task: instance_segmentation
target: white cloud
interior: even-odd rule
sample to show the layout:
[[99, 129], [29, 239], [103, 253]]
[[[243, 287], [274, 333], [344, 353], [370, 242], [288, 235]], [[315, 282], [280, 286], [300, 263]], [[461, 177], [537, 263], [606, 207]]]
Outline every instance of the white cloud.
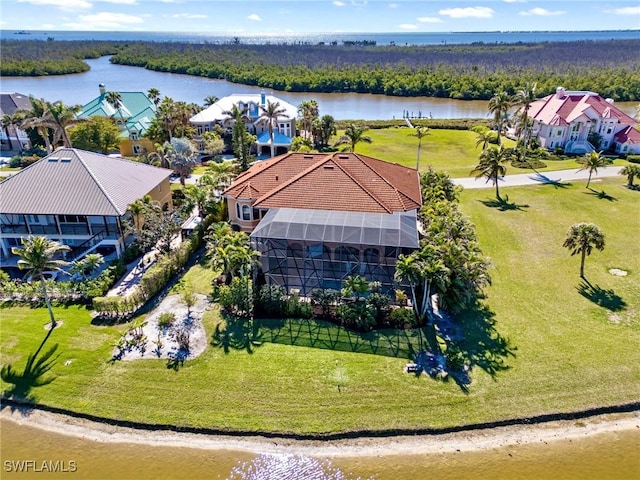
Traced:
[[388, 7], [393, 9], [398, 7], [398, 4], [396, 3], [390, 3], [388, 6]]
[[554, 11], [550, 11], [543, 8], [536, 7], [527, 11], [521, 11], [520, 14], [522, 16], [553, 16], [562, 15], [566, 13], [566, 11], [560, 11], [562, 10]]
[[493, 9], [486, 7], [467, 7], [463, 8], [452, 8], [440, 10], [438, 14], [448, 16], [452, 18], [492, 18], [494, 13], [495, 13]]
[[335, 0], [334, 2], [333, 0], [333, 5], [339, 7], [343, 7], [347, 5], [343, 2], [339, 0]]
[[79, 9], [88, 9], [92, 7], [91, 3], [85, 0], [18, 0], [18, 3], [29, 3], [33, 5], [50, 5], [65, 10], [73, 11]]
[[418, 28], [416, 25], [412, 24], [403, 24], [399, 25], [400, 28], [406, 30], [414, 30]]
[[256, 21], [261, 21], [261, 19], [259, 15], [255, 14], [252, 14], [247, 17], [249, 20]]
[[443, 23], [443, 20], [437, 17], [418, 17], [417, 20], [418, 22], [425, 23]]
[[137, 0], [99, 0], [105, 3], [118, 4], [137, 5]]
[[638, 7], [627, 7], [619, 8], [611, 10], [605, 10], [606, 13], [611, 13], [619, 15], [640, 15], [640, 6], [636, 6]]
[[105, 12], [88, 15], [80, 15], [78, 18], [78, 23], [69, 23], [64, 25], [75, 30], [122, 30], [124, 26], [128, 26], [145, 22], [141, 17], [117, 13]]
[[172, 18], [193, 19], [209, 18], [208, 17], [208, 15], [201, 14], [197, 14], [179, 13], [181, 14], [176, 14], [172, 15]]

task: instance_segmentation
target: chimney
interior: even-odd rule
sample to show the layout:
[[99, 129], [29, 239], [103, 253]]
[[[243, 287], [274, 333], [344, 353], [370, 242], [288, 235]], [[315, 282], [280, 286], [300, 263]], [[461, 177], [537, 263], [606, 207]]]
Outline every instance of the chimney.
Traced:
[[104, 95], [106, 92], [106, 87], [104, 83], [100, 83], [99, 86], [99, 90], [101, 95]]
[[556, 98], [560, 99], [564, 98], [565, 94], [565, 88], [560, 86], [556, 88]]
[[261, 90], [260, 97], [260, 102], [261, 106], [265, 106], [266, 102], [266, 95], [264, 90]]

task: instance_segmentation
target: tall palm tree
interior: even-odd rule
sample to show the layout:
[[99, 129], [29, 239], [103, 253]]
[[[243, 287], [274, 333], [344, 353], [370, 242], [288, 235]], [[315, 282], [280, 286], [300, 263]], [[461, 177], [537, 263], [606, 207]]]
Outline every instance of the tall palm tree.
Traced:
[[5, 134], [9, 143], [9, 150], [13, 150], [13, 145], [11, 141], [11, 138], [14, 133], [16, 127], [20, 126], [24, 118], [22, 112], [18, 111], [13, 114], [3, 114], [1, 121], [2, 128], [5, 132]]
[[319, 109], [317, 100], [305, 100], [298, 105], [298, 113], [301, 117], [301, 130], [304, 131], [304, 138], [312, 139], [313, 133], [312, 129], [313, 121], [318, 118], [319, 114]]
[[196, 161], [196, 150], [190, 140], [183, 138], [174, 138], [170, 141], [173, 148], [173, 152], [171, 160], [171, 166], [180, 177], [180, 182], [183, 187], [185, 186], [185, 180], [191, 173], [195, 167]]
[[48, 116], [51, 128], [54, 130], [54, 144], [60, 139], [62, 139], [64, 147], [72, 147], [72, 143], [68, 133], [67, 129], [72, 126], [85, 121], [84, 119], [78, 119], [77, 114], [81, 111], [82, 107], [78, 105], [71, 106], [65, 105], [62, 101], [58, 101], [52, 104], [47, 102]]
[[526, 83], [522, 89], [518, 90], [512, 100], [513, 105], [519, 108], [518, 120], [517, 120], [520, 127], [522, 146], [521, 162], [526, 163], [526, 157], [531, 131], [531, 122], [528, 115], [531, 105], [536, 99], [536, 95], [537, 83], [532, 84]]
[[155, 147], [156, 151], [148, 154], [147, 158], [150, 164], [164, 168], [171, 168], [171, 159], [173, 151], [173, 146], [168, 142], [164, 144], [155, 143]]
[[504, 164], [512, 158], [512, 153], [510, 149], [506, 149], [501, 146], [491, 146], [481, 153], [478, 165], [470, 173], [476, 175], [476, 178], [486, 177], [488, 181], [492, 181], [495, 186], [497, 199], [501, 200], [499, 192], [499, 178], [505, 175], [506, 171]]
[[349, 145], [346, 147], [346, 151], [355, 152], [355, 148], [358, 143], [372, 143], [371, 137], [364, 135], [366, 128], [364, 127], [357, 127], [354, 123], [350, 123], [345, 129], [344, 133], [338, 140], [335, 145]]
[[583, 166], [577, 171], [588, 170], [589, 174], [586, 186], [585, 188], [589, 188], [590, 183], [593, 172], [597, 174], [597, 169], [605, 166], [611, 164], [611, 160], [601, 155], [602, 152], [598, 152], [592, 151], [585, 158], [582, 162]]
[[68, 262], [54, 258], [64, 252], [70, 251], [70, 247], [41, 236], [28, 236], [21, 239], [22, 248], [16, 247], [12, 247], [12, 253], [19, 256], [18, 265], [19, 269], [28, 271], [25, 278], [29, 280], [36, 279], [40, 280], [44, 299], [50, 315], [52, 329], [56, 327], [56, 322], [48, 295], [44, 273], [47, 271], [54, 271], [63, 272], [62, 267], [66, 266]]
[[417, 161], [416, 166], [416, 170], [419, 170], [420, 160], [421, 146], [422, 140], [425, 136], [430, 135], [429, 127], [416, 127], [415, 132], [408, 135], [413, 136], [418, 138]]
[[213, 95], [208, 95], [210, 96], [205, 97], [204, 102], [204, 106], [207, 107], [208, 107], [214, 104], [219, 100], [217, 96]]
[[571, 250], [571, 255], [581, 254], [580, 277], [584, 279], [584, 265], [586, 256], [591, 254], [592, 249], [595, 248], [602, 252], [605, 246], [605, 237], [602, 231], [595, 225], [591, 223], [578, 223], [571, 226], [567, 233], [563, 246]]
[[275, 127], [277, 124], [278, 118], [282, 117], [286, 113], [286, 109], [280, 106], [279, 102], [272, 102], [268, 99], [265, 106], [260, 105], [261, 114], [260, 118], [265, 120], [267, 122], [271, 147], [271, 157], [275, 157], [274, 132]]
[[494, 94], [489, 101], [488, 105], [489, 113], [493, 115], [494, 124], [497, 130], [497, 142], [499, 146], [501, 143], [501, 134], [504, 126], [504, 122], [509, 110], [513, 103], [513, 99], [505, 91], [501, 91]]
[[328, 146], [332, 136], [336, 134], [336, 126], [335, 119], [330, 115], [324, 115], [319, 119], [317, 119], [313, 122], [312, 127], [314, 140], [314, 144], [318, 147], [324, 147]]
[[152, 102], [155, 106], [157, 110], [157, 108], [161, 101], [161, 95], [159, 89], [152, 87], [147, 92], [147, 96]]
[[124, 117], [123, 110], [124, 105], [120, 92], [110, 91], [105, 94], [105, 101], [119, 114], [121, 121], [126, 129], [130, 137], [130, 130], [128, 125]]
[[30, 128], [35, 129], [39, 136], [43, 139], [47, 152], [50, 153], [53, 151], [50, 137], [50, 120], [48, 116], [48, 107], [47, 103], [44, 99], [40, 99], [30, 96], [31, 109], [24, 111], [23, 110], [24, 118], [20, 126], [20, 128], [24, 130]]
[[487, 148], [490, 143], [494, 140], [494, 131], [487, 129], [484, 129], [476, 132], [477, 135], [476, 147], [482, 145], [482, 151], [484, 152]]

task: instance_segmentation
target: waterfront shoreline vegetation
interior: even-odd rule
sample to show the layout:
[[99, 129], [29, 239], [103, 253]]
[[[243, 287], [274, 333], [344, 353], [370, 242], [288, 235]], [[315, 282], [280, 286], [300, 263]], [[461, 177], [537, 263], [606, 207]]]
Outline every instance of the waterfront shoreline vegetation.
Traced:
[[[497, 332], [509, 342], [515, 356], [505, 359], [509, 368], [492, 376], [476, 367], [471, 373], [472, 382], [467, 393], [453, 382], [443, 382], [402, 372], [407, 361], [408, 343], [417, 340], [418, 330], [373, 332], [373, 336], [343, 331], [339, 326], [303, 321], [272, 321], [259, 325], [253, 342], [236, 344], [236, 348], [211, 344], [201, 356], [187, 361], [176, 371], [157, 359], [110, 362], [115, 341], [129, 324], [101, 324], [83, 307], [54, 308], [61, 325], [49, 336], [47, 348], [57, 344], [59, 356], [44, 377], [43, 386], [35, 386], [33, 376], [25, 375], [19, 393], [36, 403], [118, 420], [240, 432], [266, 432], [313, 435], [451, 427], [636, 402], [640, 395], [640, 302], [637, 191], [626, 188], [623, 176], [595, 181], [589, 191], [580, 183], [502, 188], [502, 202], [497, 202], [491, 190], [465, 190], [460, 195], [460, 209], [474, 222], [481, 247], [493, 264], [486, 302]], [[9, 306], [1, 310], [0, 364], [21, 373], [29, 354], [34, 353], [46, 335], [47, 309]], [[589, 259], [585, 282], [576, 276], [576, 261], [562, 245], [568, 225], [582, 221], [594, 221], [607, 236], [608, 248]], [[202, 261], [188, 271], [183, 281], [192, 282], [197, 293], [207, 293], [214, 274]], [[204, 314], [203, 322], [210, 339], [223, 318], [216, 306]], [[4, 396], [9, 396], [16, 386], [2, 381]], [[378, 347], [387, 342], [394, 344], [397, 352]], [[611, 275], [612, 268], [627, 272], [626, 276]], [[331, 345], [352, 345], [337, 350]]]
[[472, 100], [488, 100], [499, 90], [513, 96], [524, 82], [537, 83], [537, 92], [541, 96], [555, 92], [558, 85], [569, 85], [576, 90], [592, 90], [618, 101], [640, 101], [640, 39], [617, 40], [496, 44], [483, 43], [412, 46], [232, 44], [168, 42], [119, 42], [39, 41], [0, 39], [3, 60], [0, 66], [0, 76], [15, 76], [75, 73], [86, 67], [80, 59], [110, 54], [112, 62], [159, 71], [206, 77], [281, 91], [319, 93], [351, 92], [410, 97], [420, 96]]

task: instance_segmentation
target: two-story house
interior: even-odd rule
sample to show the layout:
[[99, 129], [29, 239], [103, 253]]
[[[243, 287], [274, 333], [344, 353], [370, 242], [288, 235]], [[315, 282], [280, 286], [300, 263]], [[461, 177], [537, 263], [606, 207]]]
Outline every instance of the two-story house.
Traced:
[[18, 258], [11, 253], [11, 248], [21, 246], [21, 238], [30, 235], [42, 235], [68, 246], [72, 249], [66, 256], [67, 260], [75, 260], [95, 250], [106, 256], [112, 254], [120, 256], [127, 244], [130, 232], [126, 227], [129, 217], [128, 206], [137, 200], [147, 195], [168, 209], [172, 203], [169, 176], [173, 171], [136, 162], [71, 148], [61, 148], [16, 173], [0, 183], [0, 255], [3, 269], [16, 268]]
[[143, 137], [156, 115], [156, 106], [144, 92], [117, 92], [120, 98], [119, 105], [112, 105], [108, 100], [108, 94], [105, 84], [99, 84], [100, 95], [81, 107], [81, 111], [77, 114], [77, 118], [88, 118], [94, 116], [100, 116], [114, 119], [121, 131], [119, 146], [121, 156], [136, 156], [155, 151], [154, 143], [150, 140]]
[[2, 128], [0, 132], [0, 147], [2, 151], [6, 151], [10, 153], [17, 153], [30, 147], [30, 141], [26, 132], [20, 129], [18, 125], [4, 121], [6, 115], [10, 117], [14, 115], [21, 110], [31, 110], [31, 103], [28, 96], [18, 93], [0, 93], [0, 118], [3, 118]]
[[[558, 86], [556, 93], [537, 100], [531, 103], [528, 113], [529, 118], [533, 121], [532, 138], [537, 140], [541, 146], [551, 150], [562, 148], [566, 153], [583, 154], [594, 150], [603, 151], [609, 150], [619, 154], [640, 153], [640, 133], [637, 122], [628, 115], [615, 106], [613, 99], [605, 99], [593, 92], [585, 91], [568, 91]], [[590, 142], [596, 142], [600, 143], [595, 146]]]
[[394, 289], [395, 266], [399, 255], [409, 253], [418, 247], [417, 211], [422, 204], [417, 170], [354, 153], [334, 153], [324, 154], [288, 153], [255, 164], [237, 178], [223, 193], [228, 203], [230, 221], [234, 227], [250, 233], [252, 244], [261, 254], [261, 271], [266, 283], [279, 285], [306, 295], [314, 288], [340, 289], [345, 278], [352, 275], [362, 275], [369, 281], [380, 281], [385, 291]]
[[195, 140], [199, 147], [200, 153], [205, 153], [202, 141], [202, 136], [205, 132], [214, 131], [216, 125], [220, 126], [230, 135], [235, 120], [230, 113], [235, 105], [241, 111], [245, 111], [244, 120], [247, 131], [257, 137], [256, 143], [258, 156], [270, 155], [271, 147], [268, 120], [263, 117], [263, 111], [260, 107], [266, 107], [267, 103], [276, 104], [285, 111], [282, 116], [278, 117], [273, 133], [275, 154], [277, 155], [287, 152], [290, 148], [292, 140], [296, 133], [296, 120], [298, 112], [297, 107], [272, 95], [267, 95], [264, 91], [259, 94], [233, 94], [220, 99], [212, 105], [190, 118], [190, 122], [196, 130]]

